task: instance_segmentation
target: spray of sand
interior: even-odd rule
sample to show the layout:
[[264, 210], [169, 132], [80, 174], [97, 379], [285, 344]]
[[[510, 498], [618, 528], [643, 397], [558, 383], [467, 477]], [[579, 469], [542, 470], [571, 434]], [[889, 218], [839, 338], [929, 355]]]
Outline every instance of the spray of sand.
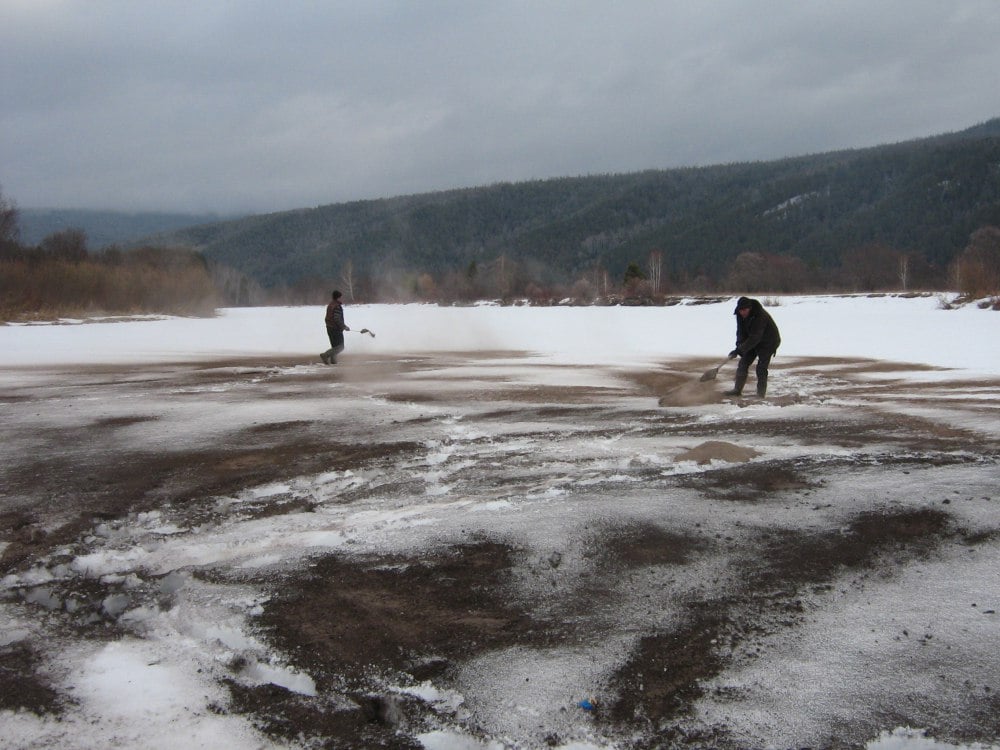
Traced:
[[717, 386], [714, 381], [703, 382], [699, 381], [692, 381], [674, 387], [665, 392], [658, 402], [660, 406], [668, 407], [697, 406], [720, 402], [720, 396]]

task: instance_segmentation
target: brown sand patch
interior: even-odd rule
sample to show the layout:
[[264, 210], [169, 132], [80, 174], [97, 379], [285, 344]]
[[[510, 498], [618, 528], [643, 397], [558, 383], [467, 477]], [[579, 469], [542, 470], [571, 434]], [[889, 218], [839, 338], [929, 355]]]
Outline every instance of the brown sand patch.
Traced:
[[515, 389], [507, 389], [494, 392], [482, 392], [469, 396], [481, 401], [511, 401], [536, 404], [541, 403], [600, 403], [609, 398], [624, 395], [626, 391], [614, 388], [605, 388], [586, 386], [543, 386], [529, 385]]

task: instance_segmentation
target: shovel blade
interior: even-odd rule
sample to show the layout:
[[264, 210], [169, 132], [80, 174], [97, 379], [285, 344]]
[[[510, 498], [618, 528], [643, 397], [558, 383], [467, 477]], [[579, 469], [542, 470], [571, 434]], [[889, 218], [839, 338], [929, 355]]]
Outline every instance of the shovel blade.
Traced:
[[715, 380], [722, 365], [720, 365], [705, 372], [700, 378], [700, 382], [707, 382], [705, 381]]
[[729, 360], [725, 360], [717, 366], [705, 372], [701, 377], [699, 382], [704, 382], [716, 379], [719, 371]]

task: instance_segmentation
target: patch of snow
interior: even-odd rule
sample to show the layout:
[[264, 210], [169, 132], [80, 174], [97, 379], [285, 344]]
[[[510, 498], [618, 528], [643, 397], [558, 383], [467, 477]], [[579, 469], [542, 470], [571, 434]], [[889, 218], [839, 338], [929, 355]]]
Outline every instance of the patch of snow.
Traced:
[[937, 741], [927, 736], [927, 730], [904, 727], [899, 727], [890, 732], [884, 730], [878, 738], [865, 744], [865, 750], [1000, 750], [1000, 745], [976, 743], [968, 744], [955, 744]]

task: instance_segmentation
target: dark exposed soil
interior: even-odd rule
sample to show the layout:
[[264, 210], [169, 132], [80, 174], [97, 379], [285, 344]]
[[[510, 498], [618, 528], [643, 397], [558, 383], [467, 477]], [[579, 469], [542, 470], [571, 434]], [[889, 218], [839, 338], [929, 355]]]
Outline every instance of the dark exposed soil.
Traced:
[[[46, 374], [48, 385], [0, 392], [9, 413], [3, 431], [10, 448], [0, 469], [0, 573], [23, 571], [70, 548], [81, 552], [94, 525], [155, 509], [184, 509], [187, 520], [211, 519], [211, 501], [254, 486], [332, 471], [382, 470], [387, 477], [336, 499], [344, 505], [406, 490], [406, 480], [391, 478], [393, 466], [420, 458], [428, 448], [417, 432], [435, 420], [419, 411], [420, 405], [479, 404], [462, 422], [493, 433], [468, 445], [499, 442], [498, 426], [524, 424], [517, 436], [543, 436], [550, 442], [597, 438], [723, 440], [753, 449], [745, 457], [673, 478], [637, 465], [632, 476], [658, 492], [685, 491], [732, 508], [798, 502], [826, 486], [828, 473], [846, 465], [880, 473], [970, 463], [996, 467], [1000, 443], [978, 431], [896, 411], [885, 400], [907, 401], [917, 390], [884, 381], [845, 382], [837, 397], [861, 399], [855, 408], [836, 407], [795, 417], [747, 416], [750, 407], [709, 422], [656, 405], [660, 394], [675, 391], [712, 363], [694, 362], [625, 377], [621, 389], [566, 388], [498, 383], [471, 391], [458, 384], [419, 389], [392, 380], [410, 371], [433, 369], [433, 360], [346, 362], [335, 371], [294, 367], [287, 359], [254, 365], [235, 362], [76, 372], [68, 393], [65, 373]], [[732, 727], [694, 723], [694, 705], [706, 696], [707, 685], [740, 658], [757, 658], [761, 637], [797, 628], [843, 573], [875, 573], [936, 555], [943, 545], [993, 545], [997, 533], [966, 533], [944, 502], [936, 499], [910, 507], [888, 505], [847, 514], [809, 529], [758, 528], [741, 538], [718, 538], [694, 527], [683, 532], [648, 521], [613, 521], [587, 529], [580, 554], [598, 578], [583, 596], [579, 585], [528, 594], [518, 587], [518, 576], [531, 564], [522, 548], [484, 533], [415, 554], [329, 554], [310, 558], [309, 564], [253, 581], [270, 597], [253, 624], [262, 638], [315, 680], [318, 696], [304, 696], [274, 685], [254, 685], [239, 679], [240, 663], [232, 664], [231, 703], [215, 710], [246, 714], [265, 734], [314, 746], [420, 748], [416, 733], [436, 725], [434, 711], [417, 698], [385, 692], [385, 683], [452, 685], [464, 660], [508, 647], [578, 646], [608, 626], [594, 617], [595, 601], [611, 606], [627, 598], [621, 582], [640, 571], [680, 571], [707, 555], [731, 555], [734, 582], [724, 595], [709, 587], [668, 602], [683, 612], [671, 625], [650, 626], [636, 638], [633, 652], [608, 676], [607, 699], [589, 715], [596, 731], [638, 747], [743, 747]], [[172, 418], [165, 404], [208, 396], [195, 388], [208, 385], [243, 386], [242, 399], [309, 399], [329, 378], [342, 378], [369, 397], [414, 408], [383, 423], [344, 422], [336, 411], [236, 426], [206, 446], [201, 439], [164, 449], [126, 431], [155, 429]], [[932, 706], [888, 716], [849, 716], [828, 747], [856, 747], [877, 728], [917, 722], [957, 741], [988, 741], [1000, 734], [998, 686], [965, 694], [963, 718], [941, 719]], [[58, 715], [71, 700], [45, 677], [43, 647], [21, 640], [0, 648], [0, 708]], [[124, 393], [142, 393], [130, 413], [97, 414], [54, 426], [38, 426], [34, 414], [54, 415]], [[84, 639], [108, 638], [109, 619], [38, 610], [56, 632]], [[531, 450], [510, 450], [503, 475], [484, 465], [480, 482], [500, 486], [534, 482]], [[314, 512], [314, 501], [290, 496], [244, 502], [238, 511], [246, 518]], [[837, 456], [749, 460], [752, 453], [773, 444], [836, 447]], [[537, 747], [569, 740], [554, 729], [540, 732]], [[206, 577], [246, 579], [247, 573], [219, 569], [202, 571]], [[92, 592], [84, 611], [97, 613], [106, 589]], [[563, 572], [562, 552], [546, 559], [547, 572]], [[852, 372], [875, 371], [879, 363], [858, 362]], [[608, 398], [633, 398], [618, 409], [606, 405]], [[984, 404], [951, 402], [972, 414]], [[817, 379], [816, 361], [797, 364]]]
[[[357, 675], [366, 669], [415, 671], [420, 678], [473, 651], [524, 637], [534, 629], [527, 614], [505, 594], [506, 575], [511, 568], [510, 550], [501, 544], [487, 542], [449, 549], [414, 560], [390, 557], [358, 562], [326, 557], [311, 566], [308, 577], [285, 583], [261, 620], [261, 625], [299, 664], [321, 680], [339, 681], [342, 675]], [[326, 616], [331, 611], [339, 614], [334, 621]]]
[[25, 643], [19, 642], [0, 648], [0, 710], [28, 710], [43, 714], [58, 713], [67, 698], [49, 685], [39, 670], [41, 660], [35, 650]]

